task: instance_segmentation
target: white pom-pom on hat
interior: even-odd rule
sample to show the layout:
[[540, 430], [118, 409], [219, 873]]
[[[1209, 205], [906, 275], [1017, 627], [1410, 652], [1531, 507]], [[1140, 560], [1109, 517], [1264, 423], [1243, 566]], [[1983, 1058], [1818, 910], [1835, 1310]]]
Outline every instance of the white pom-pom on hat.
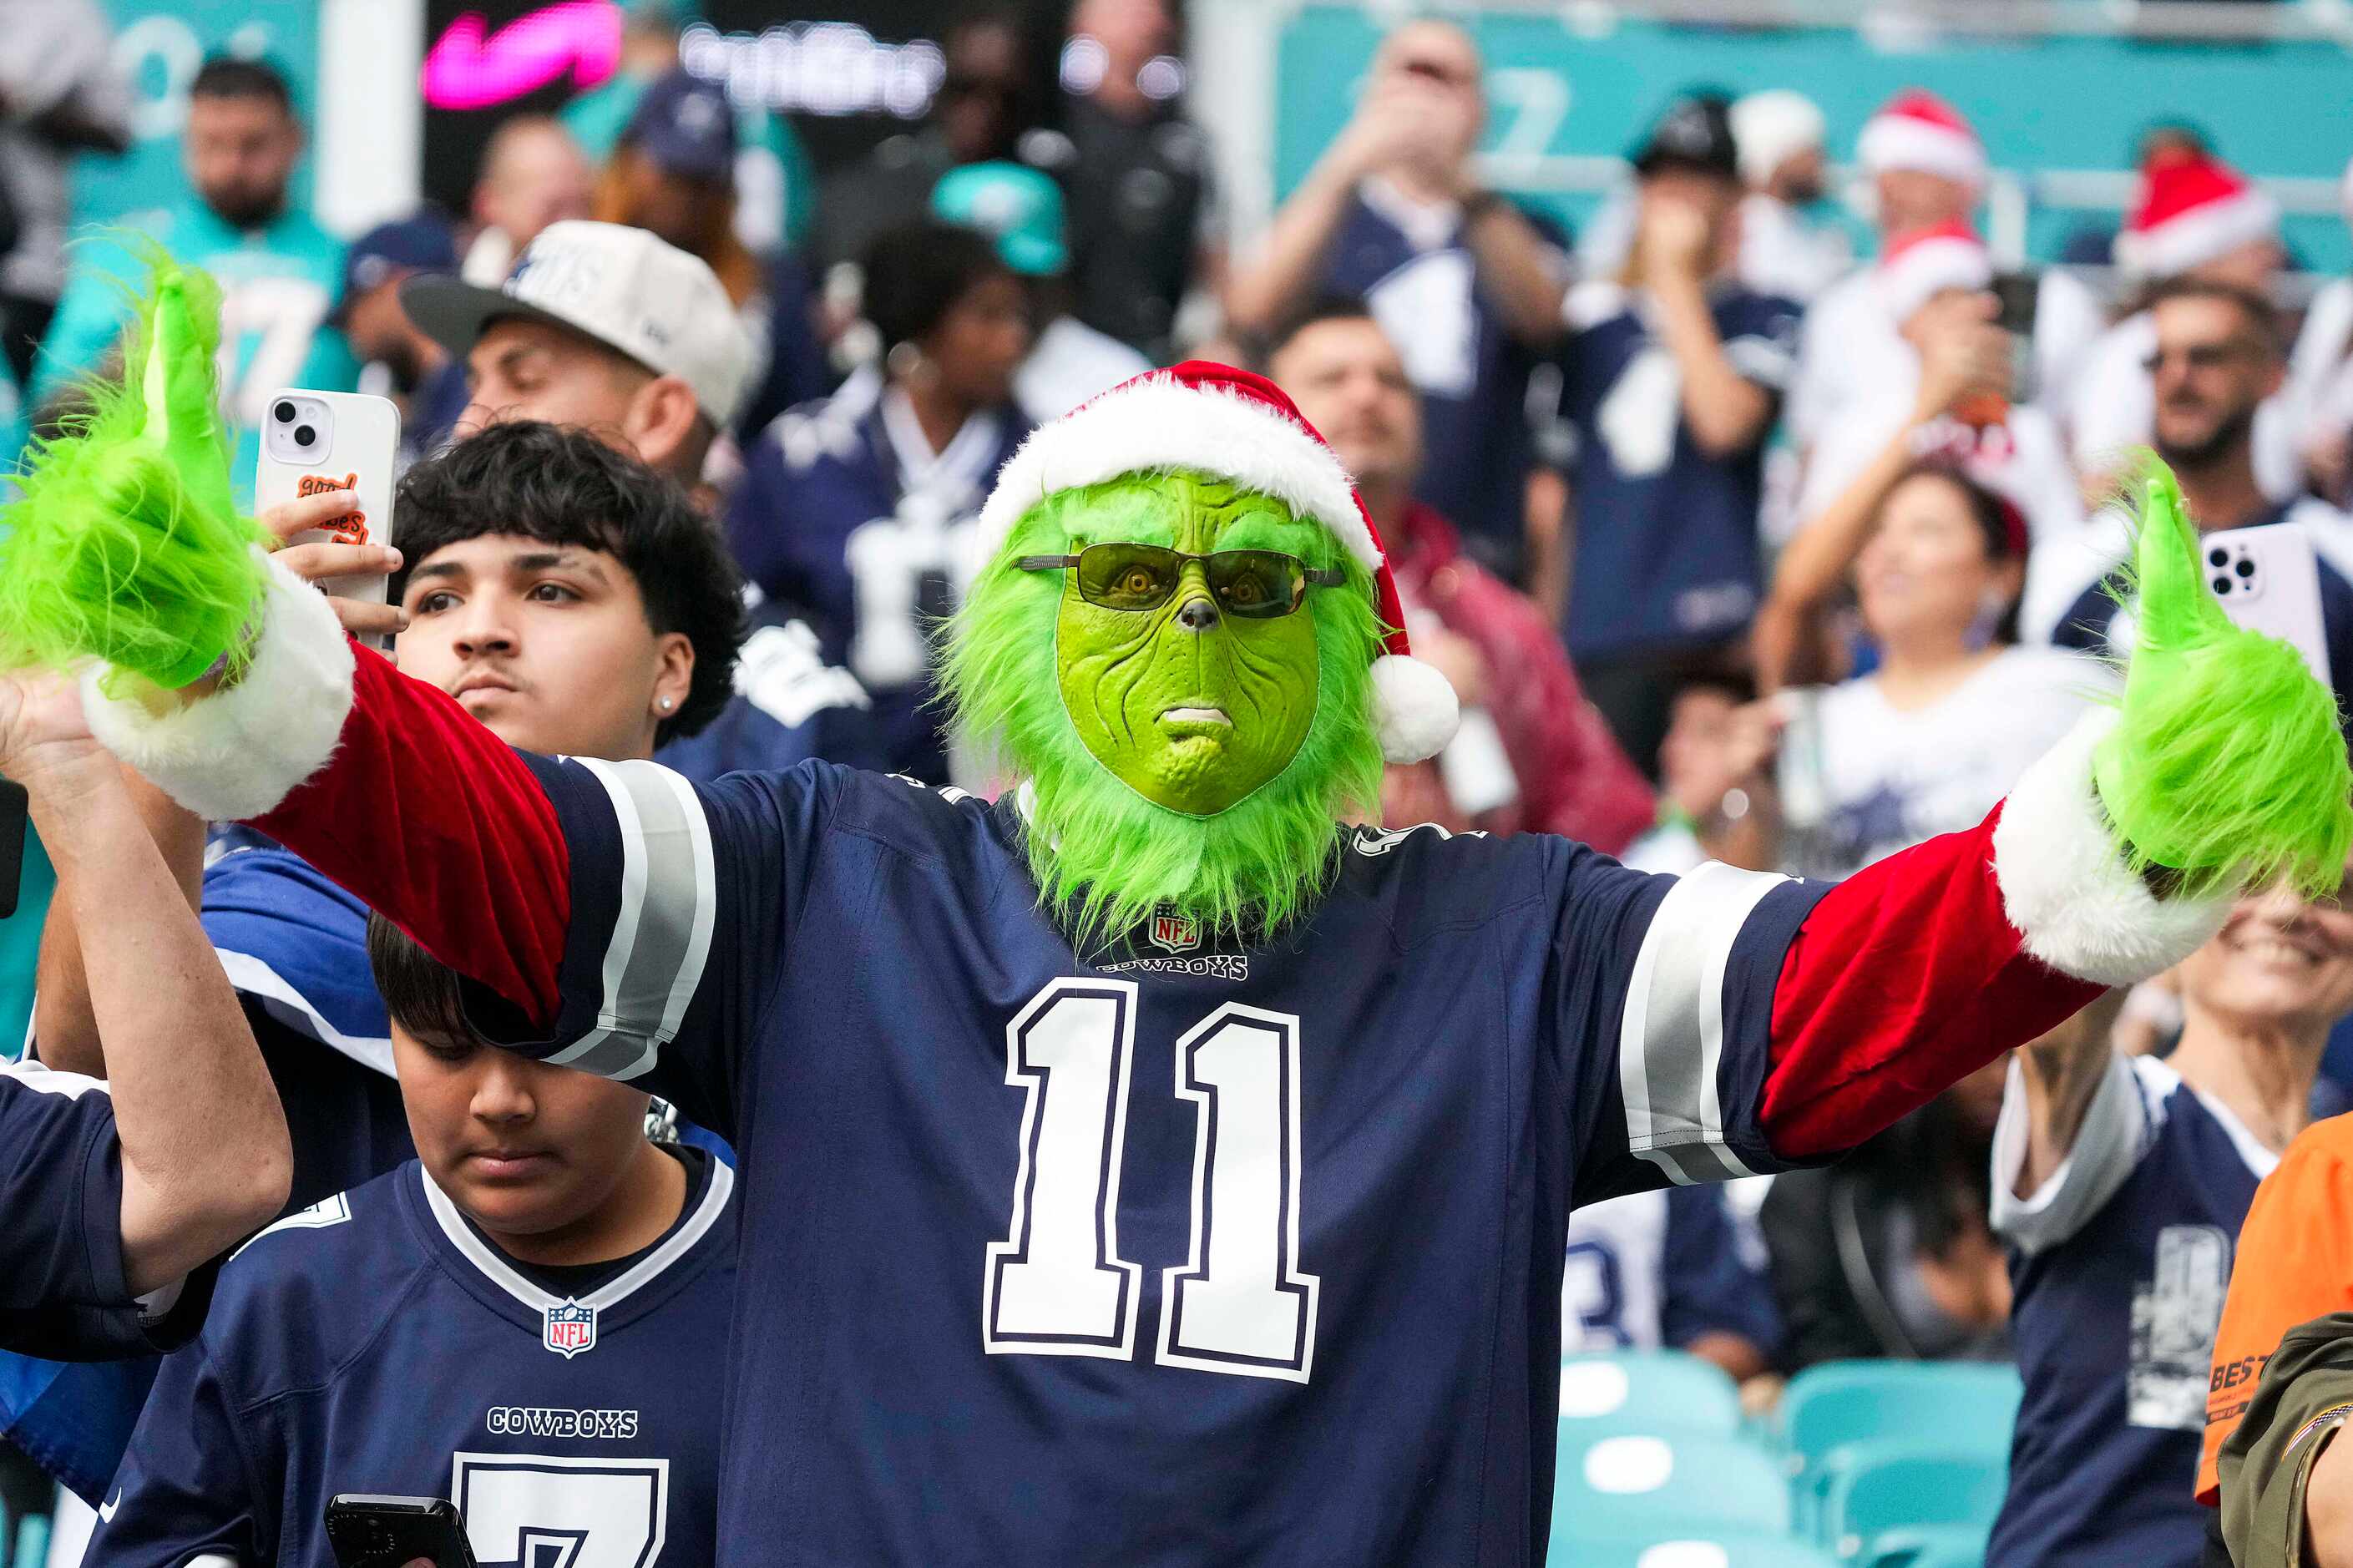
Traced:
[[1397, 764], [1424, 760], [1444, 748], [1459, 723], [1459, 702], [1442, 673], [1411, 657], [1401, 605], [1380, 539], [1338, 458], [1281, 389], [1261, 376], [1222, 364], [1196, 361], [1133, 378], [1034, 431], [1002, 469], [976, 522], [976, 560], [986, 561], [1001, 548], [1020, 518], [1050, 494], [1134, 474], [1181, 470], [1217, 476], [1273, 497], [1327, 530], [1375, 579], [1378, 618], [1390, 629], [1373, 665], [1375, 725], [1387, 760]]

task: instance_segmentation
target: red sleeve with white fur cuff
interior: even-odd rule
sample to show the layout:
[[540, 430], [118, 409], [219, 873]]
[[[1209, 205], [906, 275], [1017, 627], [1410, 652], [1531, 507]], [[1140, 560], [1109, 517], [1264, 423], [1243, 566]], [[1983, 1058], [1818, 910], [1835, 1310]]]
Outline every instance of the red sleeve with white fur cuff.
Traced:
[[1939, 837], [1865, 868], [1817, 902], [1784, 958], [1772, 1005], [1770, 1066], [1759, 1117], [1775, 1153], [1789, 1160], [1817, 1159], [1855, 1146], [1993, 1058], [2049, 1031], [2109, 986], [2132, 983], [2179, 962], [2220, 928], [2229, 898], [2158, 900], [2123, 864], [2092, 794], [2090, 753], [2115, 717], [2100, 709], [2028, 770], [2003, 805], [1973, 830]]
[[334, 614], [322, 595], [273, 560], [266, 560], [269, 585], [250, 661], [237, 682], [184, 706], [174, 700], [152, 707], [133, 694], [116, 699], [105, 693], [103, 667], [86, 671], [80, 682], [85, 713], [94, 736], [111, 752], [187, 809], [211, 821], [238, 820], [266, 813], [324, 764], [332, 752], [353, 702], [353, 655]]

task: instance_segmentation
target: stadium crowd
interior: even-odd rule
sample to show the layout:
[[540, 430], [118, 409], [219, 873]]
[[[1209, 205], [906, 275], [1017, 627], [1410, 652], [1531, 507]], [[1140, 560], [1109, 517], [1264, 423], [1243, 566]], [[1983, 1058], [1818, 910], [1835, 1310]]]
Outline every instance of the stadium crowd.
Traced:
[[[490, 140], [467, 212], [420, 211], [343, 243], [291, 199], [306, 139], [294, 91], [267, 60], [210, 58], [189, 85], [185, 196], [147, 237], [221, 281], [239, 479], [276, 389], [380, 392], [405, 420], [391, 535], [285, 548], [306, 579], [388, 576], [387, 603], [332, 599], [344, 623], [514, 746], [581, 759], [656, 759], [696, 780], [823, 759], [993, 796], [999, 772], [934, 701], [939, 626], [970, 583], [978, 510], [1031, 431], [1134, 375], [1187, 358], [1252, 366], [1283, 390], [1341, 458], [1393, 563], [1414, 645], [1455, 687], [1465, 721], [1437, 757], [1391, 767], [1367, 813], [1389, 826], [1567, 836], [1647, 871], [1726, 865], [1825, 880], [1982, 818], [2116, 682], [2133, 622], [2124, 493], [2146, 447], [2172, 468], [2202, 531], [2294, 524], [2312, 549], [2320, 632], [2342, 704], [2353, 648], [2353, 279], [2290, 291], [2276, 206], [2189, 125], [2158, 127], [2108, 265], [2004, 274], [1975, 226], [1989, 166], [1964, 105], [1901, 91], [1843, 148], [1796, 92], [1680, 95], [1629, 136], [1630, 183], [1580, 235], [1482, 179], [1482, 60], [1459, 26], [1412, 20], [1384, 38], [1351, 120], [1248, 246], [1228, 243], [1204, 127], [1154, 70], [1180, 43], [1165, 0], [1079, 0], [1060, 83], [1034, 82], [1015, 22], [976, 12], [950, 26], [930, 117], [779, 212], [737, 185], [743, 149], [791, 134], [685, 70], [660, 6], [633, 7], [624, 75], [559, 118], [515, 117]], [[609, 1473], [571, 1481], [582, 1517], [679, 1563], [729, 1561], [714, 1528], [739, 1223], [730, 1147], [638, 1089], [484, 1046], [457, 978], [355, 897], [259, 831], [207, 823], [92, 750], [12, 755], [56, 888], [0, 978], [32, 1015], [0, 1158], [2, 1519], [46, 1513], [51, 1477], [97, 1509], [49, 1559], [128, 1565], [333, 1562], [322, 1512], [336, 1492], [449, 1495], [518, 1562], [540, 1562], [489, 1431], [596, 1432]], [[1569, 1219], [1560, 1262], [1567, 1351], [1680, 1350], [1725, 1370], [1760, 1418], [1807, 1368], [1861, 1358], [2015, 1363], [2024, 1380], [1988, 1564], [2353, 1563], [2353, 1456], [2285, 1452], [2255, 1373], [2297, 1324], [2353, 1307], [2344, 1123], [2326, 1119], [2352, 1094], [2353, 921], [2337, 902], [2260, 890], [2177, 970], [2107, 997], [1828, 1167], [1598, 1202]], [[53, 0], [48, 46], [0, 45], [0, 160], [18, 210], [0, 282], [0, 335], [37, 437], [71, 429], [120, 353], [134, 246], [65, 243], [63, 160], [129, 140], [96, 6]], [[1860, 261], [1826, 209], [1834, 162], [1868, 181], [1874, 240]], [[351, 512], [339, 490], [264, 511], [282, 541]], [[2229, 1493], [2304, 1464], [2288, 1525]], [[2233, 1285], [2233, 1240], [2266, 1215], [2261, 1285]]]

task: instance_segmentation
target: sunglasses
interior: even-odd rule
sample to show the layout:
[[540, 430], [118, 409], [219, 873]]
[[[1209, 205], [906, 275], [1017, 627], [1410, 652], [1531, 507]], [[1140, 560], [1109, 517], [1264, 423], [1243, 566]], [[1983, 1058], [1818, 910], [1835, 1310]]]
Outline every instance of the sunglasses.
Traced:
[[1140, 612], [1159, 608], [1175, 595], [1187, 563], [1201, 563], [1213, 601], [1223, 613], [1243, 618], [1275, 618], [1292, 614], [1302, 605], [1309, 586], [1336, 586], [1346, 581], [1343, 570], [1312, 568], [1290, 554], [1273, 551], [1233, 550], [1197, 555], [1142, 543], [1110, 542], [1089, 545], [1075, 554], [1020, 557], [1014, 563], [1023, 572], [1075, 568], [1080, 595], [1086, 602], [1113, 610]]

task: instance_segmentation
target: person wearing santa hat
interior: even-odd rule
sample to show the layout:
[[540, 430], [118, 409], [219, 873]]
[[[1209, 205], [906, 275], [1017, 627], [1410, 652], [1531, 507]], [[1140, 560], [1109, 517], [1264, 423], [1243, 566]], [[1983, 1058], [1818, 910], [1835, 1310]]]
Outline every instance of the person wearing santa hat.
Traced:
[[[0, 646], [52, 668], [118, 654], [181, 681], [177, 701], [101, 668], [51, 704], [0, 675], [0, 731], [90, 731], [191, 808], [255, 823], [361, 896], [466, 979], [469, 1025], [499, 1047], [662, 1092], [738, 1150], [744, 1227], [720, 1530], [732, 1561], [1045, 1565], [1299, 1562], [1524, 1565], [1541, 1553], [1550, 1508], [1564, 1226], [1576, 1204], [1832, 1156], [2112, 987], [2170, 964], [2211, 932], [2252, 867], [2340, 875], [2353, 788], [2327, 696], [2293, 653], [2222, 618], [2162, 485], [2151, 489], [2141, 648], [2122, 698], [2030, 769], [1995, 814], [1828, 885], [1705, 865], [1683, 879], [1642, 875], [1565, 838], [1344, 826], [1377, 788], [1380, 764], [1430, 756], [1454, 731], [1454, 694], [1412, 655], [1384, 544], [1332, 450], [1270, 382], [1196, 362], [1132, 381], [1037, 430], [1006, 465], [974, 525], [980, 565], [945, 636], [944, 691], [967, 735], [1002, 757], [1016, 784], [995, 802], [821, 763], [693, 785], [655, 764], [534, 757], [510, 750], [443, 694], [342, 637], [321, 596], [236, 546], [238, 531], [180, 471], [116, 427], [47, 449], [0, 548]], [[171, 436], [203, 408], [201, 339], [151, 328], [137, 341], [170, 348]], [[2213, 788], [2152, 792], [2134, 780], [2222, 757]], [[142, 563], [131, 579], [62, 567], [121, 542]], [[90, 495], [90, 462], [143, 482], [112, 505]], [[216, 588], [162, 595], [148, 572]]]
[[1822, 292], [1852, 266], [1852, 247], [1844, 231], [1808, 216], [1823, 202], [1827, 186], [1823, 113], [1803, 95], [1785, 89], [1748, 93], [1732, 104], [1731, 123], [1742, 179], [1749, 190], [1740, 207], [1738, 278], [1752, 292], [1808, 302]]
[[[1915, 354], [1898, 331], [1900, 320], [1889, 314], [1874, 269], [1865, 267], [1820, 294], [1808, 312], [1788, 415], [1791, 437], [1803, 456], [1857, 408], [1903, 407], [1912, 397], [1918, 372]], [[1858, 141], [1856, 161], [1871, 178], [1883, 252], [1908, 234], [1967, 221], [1982, 194], [1988, 172], [1987, 152], [1976, 130], [1956, 108], [1933, 93], [1915, 88], [1900, 90], [1867, 121]], [[2054, 409], [2063, 407], [2078, 363], [2100, 327], [2100, 308], [2087, 289], [2063, 273], [2049, 271], [2038, 282], [2031, 359], [2034, 400]]]
[[1898, 479], [1925, 459], [1944, 462], [2008, 500], [2028, 525], [2023, 611], [2028, 625], [2045, 625], [2080, 585], [2080, 577], [2049, 569], [2044, 563], [2070, 558], [2052, 548], [2081, 532], [2085, 514], [2056, 423], [2038, 406], [2010, 402], [2019, 344], [1996, 323], [1992, 263], [1982, 242], [1965, 224], [1951, 222], [1900, 237], [1873, 270], [1878, 305], [1894, 321], [1918, 367], [1908, 401], [1856, 409], [1819, 438], [1807, 466], [1796, 531], [1779, 555], [1755, 639], [1760, 688], [1770, 692], [1787, 680], [1818, 678], [1820, 614], [1843, 583], [1884, 500]]
[[[2270, 295], [2284, 264], [2277, 203], [2232, 168], [2216, 159], [2189, 157], [2158, 162], [2144, 174], [2138, 200], [2114, 245], [2116, 266], [2141, 297], [2171, 279], [2217, 283]], [[2068, 422], [2073, 450], [2087, 495], [2103, 494], [2115, 476], [2152, 437], [2155, 400], [2149, 361], [2157, 347], [2155, 325], [2147, 308], [2133, 308], [2092, 345], [2072, 395]], [[2284, 502], [2302, 489], [2303, 466], [2295, 412], [2285, 386], [2269, 396], [2257, 415], [2254, 443], [2257, 480], [2266, 497]]]

